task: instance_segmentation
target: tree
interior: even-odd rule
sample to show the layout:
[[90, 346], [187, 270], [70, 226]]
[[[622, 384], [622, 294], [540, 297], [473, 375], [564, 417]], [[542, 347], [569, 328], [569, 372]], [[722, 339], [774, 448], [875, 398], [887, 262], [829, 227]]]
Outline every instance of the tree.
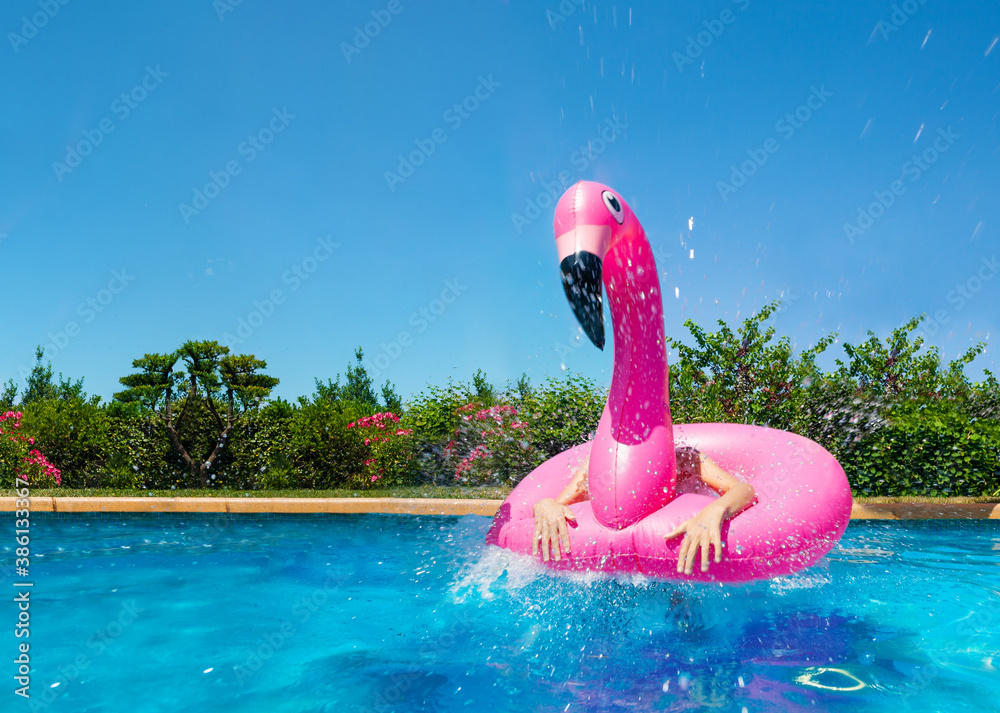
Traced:
[[[266, 362], [251, 355], [229, 355], [229, 348], [214, 341], [188, 341], [172, 354], [147, 354], [133, 361], [132, 367], [141, 371], [119, 379], [128, 389], [115, 395], [118, 402], [138, 402], [158, 415], [166, 430], [172, 447], [187, 467], [192, 477], [204, 487], [210, 484], [209, 470], [225, 451], [228, 438], [234, 427], [248, 411], [257, 408], [279, 382], [277, 378], [257, 373], [266, 368]], [[216, 438], [203, 458], [195, 451], [196, 443], [183, 444], [181, 429], [184, 419], [200, 406], [205, 408], [215, 426]], [[184, 393], [181, 411], [175, 421], [172, 408], [175, 393]], [[216, 401], [225, 406], [225, 419], [219, 412]], [[176, 369], [178, 360], [182, 363], [183, 369]]]
[[381, 391], [386, 410], [399, 415], [402, 411], [402, 400], [396, 391], [392, 382], [387, 381], [383, 385]]
[[[314, 401], [326, 400], [336, 402], [352, 401], [376, 410], [380, 407], [371, 377], [367, 373], [363, 363], [363, 349], [359, 346], [355, 353], [356, 364], [348, 364], [346, 372], [346, 384], [339, 384], [340, 376], [339, 372], [334, 380], [328, 380], [324, 384], [319, 378], [315, 379], [316, 389]], [[381, 392], [386, 410], [399, 414], [403, 403], [392, 383], [387, 381], [382, 387]]]
[[[51, 361], [43, 365], [44, 351], [40, 344], [36, 349], [36, 362], [31, 372], [26, 378], [26, 386], [21, 397], [21, 405], [25, 405], [48, 399], [75, 399], [86, 400], [86, 395], [83, 390], [83, 377], [75, 381], [63, 377], [62, 373], [58, 373], [58, 382], [53, 382], [53, 372]], [[4, 398], [16, 395], [16, 387], [11, 379], [5, 389]]]
[[849, 359], [847, 363], [837, 359], [837, 376], [852, 381], [867, 398], [883, 398], [896, 403], [943, 398], [967, 398], [972, 390], [972, 385], [964, 374], [964, 368], [986, 349], [986, 342], [976, 343], [962, 355], [945, 366], [936, 347], [922, 351], [923, 336], [910, 341], [909, 333], [914, 331], [926, 315], [920, 315], [894, 330], [884, 343], [872, 332], [868, 332], [868, 340], [856, 346], [846, 342], [842, 347]]
[[0, 412], [5, 412], [13, 409], [17, 399], [18, 387], [13, 379], [9, 379], [5, 384], [2, 392], [0, 392]]
[[485, 374], [481, 369], [478, 369], [473, 376], [473, 385], [475, 389], [475, 399], [484, 406], [487, 407], [494, 405], [496, 398], [495, 390], [488, 380]]

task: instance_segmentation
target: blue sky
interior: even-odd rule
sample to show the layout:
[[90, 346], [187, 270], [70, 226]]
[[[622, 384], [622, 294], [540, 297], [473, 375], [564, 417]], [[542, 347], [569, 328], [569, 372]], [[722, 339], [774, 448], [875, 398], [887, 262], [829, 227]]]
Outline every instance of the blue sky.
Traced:
[[[390, 379], [405, 397], [450, 378], [468, 380], [479, 367], [497, 384], [526, 373], [536, 382], [569, 369], [608, 383], [613, 350], [599, 352], [582, 336], [562, 292], [552, 231], [553, 196], [560, 181], [595, 180], [611, 185], [631, 203], [657, 253], [669, 336], [687, 338], [683, 320], [734, 322], [785, 295], [773, 325], [802, 349], [830, 331], [855, 344], [870, 330], [881, 336], [923, 311], [934, 317], [926, 338], [950, 358], [997, 333], [1000, 154], [1000, 6], [994, 2], [826, 4], [719, 0], [672, 7], [665, 3], [350, 2], [346, 3], [184, 0], [122, 4], [12, 0], [0, 12], [3, 112], [0, 116], [0, 278], [7, 300], [0, 331], [0, 380], [19, 379], [41, 343], [57, 372], [85, 379], [86, 390], [110, 398], [139, 355], [174, 350], [187, 339], [215, 339], [266, 360], [284, 398], [311, 393], [314, 379], [341, 374], [360, 344], [379, 383]], [[992, 346], [973, 364], [973, 377], [998, 366]], [[821, 365], [843, 355], [838, 343]]]

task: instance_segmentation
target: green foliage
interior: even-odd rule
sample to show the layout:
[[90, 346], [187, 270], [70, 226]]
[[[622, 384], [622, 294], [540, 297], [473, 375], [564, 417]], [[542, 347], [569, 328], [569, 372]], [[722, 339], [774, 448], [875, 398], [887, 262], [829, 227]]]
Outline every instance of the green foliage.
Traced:
[[[334, 380], [327, 379], [326, 384], [319, 379], [315, 379], [316, 390], [312, 400], [349, 401], [363, 404], [374, 410], [378, 409], [379, 405], [372, 380], [363, 364], [363, 349], [359, 346], [355, 353], [355, 364], [348, 364], [346, 371], [346, 383], [341, 386], [339, 373]], [[386, 410], [395, 413], [400, 413], [402, 409], [402, 402], [392, 383], [387, 381], [382, 385], [381, 392]]]
[[146, 354], [141, 358], [133, 360], [132, 367], [140, 372], [128, 375], [119, 380], [127, 389], [114, 395], [115, 402], [123, 403], [135, 403], [148, 410], [156, 410], [169, 398], [169, 394], [183, 382], [183, 374], [174, 373], [174, 367], [178, 358], [177, 352], [170, 354]]
[[[36, 346], [36, 362], [32, 370], [26, 379], [26, 385], [19, 404], [23, 406], [43, 400], [60, 398], [71, 399], [85, 399], [86, 395], [83, 390], [83, 378], [73, 381], [59, 373], [57, 382], [53, 382], [53, 370], [50, 362], [43, 365], [44, 351], [41, 346]], [[16, 384], [11, 379], [6, 385], [3, 397], [4, 401], [9, 400], [11, 408], [17, 392]], [[94, 402], [99, 402], [99, 397], [95, 397]]]
[[727, 422], [765, 425], [786, 429], [791, 427], [801, 401], [802, 385], [820, 376], [814, 360], [835, 340], [835, 335], [824, 337], [812, 348], [795, 357], [787, 336], [773, 342], [774, 326], [762, 331], [761, 326], [781, 304], [776, 300], [745, 321], [735, 333], [720, 319], [720, 331], [708, 333], [689, 319], [685, 323], [695, 340], [695, 346], [688, 346], [676, 340], [670, 340], [670, 346], [679, 352], [679, 360], [670, 370], [670, 400], [674, 422]]
[[441, 441], [448, 438], [459, 424], [460, 418], [457, 414], [457, 409], [472, 400], [472, 393], [467, 386], [449, 381], [445, 387], [430, 385], [405, 406], [405, 423], [421, 437], [430, 441]]
[[[279, 382], [276, 378], [258, 373], [267, 363], [250, 355], [231, 355], [228, 348], [213, 341], [188, 340], [174, 354], [147, 354], [133, 361], [133, 368], [140, 370], [119, 380], [128, 389], [115, 395], [115, 400], [125, 404], [134, 404], [157, 415], [168, 438], [173, 454], [167, 461], [173, 465], [179, 463], [187, 468], [191, 480], [205, 487], [213, 483], [226, 487], [244, 487], [245, 479], [222, 476], [234, 473], [227, 468], [233, 458], [228, 448], [229, 438], [244, 416], [261, 405]], [[173, 413], [174, 391], [183, 389], [187, 392], [178, 402], [180, 409], [175, 421]], [[175, 369], [179, 360], [183, 366], [182, 370]]]
[[879, 495], [896, 496], [914, 494], [935, 495], [1000, 494], [1000, 422], [995, 419], [972, 419], [946, 404], [912, 406], [907, 409], [898, 408], [890, 423], [874, 437], [863, 440], [851, 459], [843, 462], [854, 492], [861, 495]]
[[948, 365], [942, 364], [937, 348], [923, 349], [923, 338], [909, 339], [922, 318], [915, 318], [895, 330], [883, 341], [869, 331], [869, 339], [857, 345], [844, 343], [845, 360], [835, 360], [838, 367], [832, 374], [820, 374], [814, 363], [815, 356], [832, 342], [833, 335], [823, 338], [817, 346], [794, 359], [786, 340], [770, 345], [773, 328], [761, 333], [760, 326], [775, 306], [770, 305], [739, 327], [738, 337], [722, 323], [720, 333], [708, 334], [689, 321], [697, 346], [689, 349], [674, 341], [682, 360], [671, 368], [671, 406], [675, 422], [710, 421], [761, 423], [794, 431], [823, 444], [842, 464], [856, 493], [867, 495], [905, 495], [992, 494], [1000, 490], [1000, 421], [1000, 385], [990, 372], [983, 384], [970, 384], [963, 370], [986, 346], [979, 343]]
[[474, 400], [485, 407], [493, 406], [496, 402], [496, 394], [494, 388], [487, 378], [484, 372], [481, 369], [476, 371], [473, 377]]
[[593, 439], [608, 394], [591, 379], [568, 372], [563, 379], [550, 378], [539, 388], [531, 389], [523, 376], [511, 400], [529, 426], [529, 444], [539, 452], [541, 460], [547, 459], [572, 447]]
[[91, 401], [85, 401], [80, 397], [56, 398], [35, 399], [23, 406], [23, 429], [34, 436], [37, 446], [63, 474], [63, 486], [75, 488], [100, 486], [101, 481], [100, 473], [118, 446], [110, 419], [105, 409]]
[[1000, 419], [1000, 383], [995, 375], [984, 369], [986, 381], [972, 386], [969, 396], [965, 403], [966, 412], [971, 418], [992, 419]]
[[6, 411], [0, 413], [0, 475], [6, 483], [13, 483], [16, 478], [23, 480], [32, 488], [52, 488], [61, 485], [62, 480], [60, 470], [47, 459], [45, 455], [39, 450], [40, 446], [35, 438], [22, 429], [23, 412]]
[[217, 476], [221, 486], [234, 488], [247, 489], [286, 487], [294, 484], [295, 467], [288, 451], [296, 409], [286, 401], [278, 399], [245, 414], [231, 434], [227, 451], [229, 459], [220, 466]]
[[360, 476], [349, 478], [347, 482], [348, 486], [361, 488], [380, 487], [393, 487], [408, 484], [412, 479], [415, 461], [412, 446], [412, 430], [402, 428], [397, 415], [390, 412], [381, 412], [351, 422], [347, 426], [362, 437], [368, 453], [363, 463], [364, 469]]
[[[0, 470], [30, 470], [39, 485], [59, 469], [64, 486], [172, 491], [202, 487], [246, 490], [409, 487], [429, 483], [511, 486], [546, 459], [593, 438], [608, 392], [591, 380], [572, 374], [532, 386], [526, 375], [498, 390], [479, 369], [469, 382], [430, 386], [404, 405], [390, 382], [381, 387], [382, 410], [358, 348], [344, 382], [316, 380], [316, 394], [293, 403], [269, 397], [278, 379], [262, 374], [267, 364], [252, 355], [234, 355], [216, 342], [188, 341], [172, 354], [148, 354], [132, 362], [135, 372], [120, 379], [125, 389], [108, 405], [83, 393], [82, 380], [55, 379], [39, 348], [21, 400], [24, 439], [0, 441]], [[722, 322], [714, 333], [687, 322], [692, 344], [669, 341], [680, 357], [670, 367], [670, 399], [673, 422], [733, 422], [766, 425], [798, 432], [826, 447], [842, 463], [856, 495], [1000, 495], [1000, 383], [992, 372], [975, 384], [964, 370], [986, 347], [979, 343], [950, 364], [912, 335], [921, 318], [908, 321], [883, 340], [871, 333], [859, 345], [847, 344], [832, 373], [821, 373], [814, 361], [836, 339], [832, 334], [799, 355], [765, 323], [778, 306], [775, 302], [733, 329]], [[0, 414], [18, 399], [18, 386], [10, 380], [0, 394]]]
[[530, 444], [531, 435], [529, 424], [519, 418], [518, 410], [510, 404], [497, 404], [487, 407], [478, 402], [472, 402], [458, 409], [460, 424], [444, 451], [447, 464], [454, 472], [455, 481], [463, 485], [482, 485], [515, 484], [541, 462], [540, 452]]
[[9, 379], [4, 385], [3, 389], [0, 393], [0, 412], [6, 412], [13, 409], [17, 402], [18, 388], [14, 379]]
[[418, 467], [423, 475], [432, 474], [434, 482], [453, 482], [476, 485], [515, 484], [546, 459], [566, 449], [592, 439], [606, 399], [605, 392], [588, 379], [570, 374], [561, 380], [552, 378], [534, 389], [523, 374], [514, 388], [498, 394], [479, 371], [471, 384], [449, 384], [447, 389], [431, 387], [407, 409], [406, 420], [415, 430]]
[[297, 474], [299, 487], [333, 488], [340, 487], [349, 482], [359, 482], [365, 472], [364, 461], [370, 457], [370, 452], [363, 441], [364, 437], [360, 430], [347, 427], [359, 418], [372, 415], [372, 410], [368, 404], [349, 401], [321, 401], [301, 406], [288, 422], [289, 432], [287, 444], [284, 450], [287, 466], [294, 469]]
[[386, 381], [381, 391], [386, 410], [393, 413], [398, 414], [402, 413], [403, 408], [402, 403], [402, 399], [396, 391], [392, 382]]

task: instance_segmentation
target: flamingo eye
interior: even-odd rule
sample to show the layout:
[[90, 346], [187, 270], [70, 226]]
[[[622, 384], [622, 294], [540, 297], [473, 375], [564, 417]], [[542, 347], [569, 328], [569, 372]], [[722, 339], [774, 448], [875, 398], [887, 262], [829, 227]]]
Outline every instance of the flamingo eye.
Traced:
[[602, 195], [603, 200], [606, 207], [616, 220], [618, 224], [623, 224], [624, 216], [622, 205], [616, 196], [611, 191], [604, 191]]

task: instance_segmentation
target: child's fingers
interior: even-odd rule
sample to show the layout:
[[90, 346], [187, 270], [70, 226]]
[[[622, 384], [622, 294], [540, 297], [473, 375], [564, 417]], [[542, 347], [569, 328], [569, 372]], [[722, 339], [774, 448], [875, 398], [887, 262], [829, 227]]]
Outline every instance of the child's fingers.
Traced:
[[690, 536], [687, 541], [689, 543], [688, 546], [685, 558], [684, 572], [687, 574], [691, 574], [694, 560], [698, 552], [698, 545]]
[[568, 554], [570, 551], [570, 541], [569, 526], [567, 520], [565, 518], [559, 522], [559, 530], [563, 552]]
[[665, 539], [670, 539], [684, 532], [688, 522], [687, 520], [676, 527], [669, 534], [665, 535]]
[[549, 530], [547, 523], [543, 523], [539, 540], [542, 553], [543, 561], [548, 563], [550, 556]]
[[721, 562], [722, 556], [722, 547], [721, 536], [719, 532], [713, 532], [712, 539], [715, 549], [715, 559], [716, 563]]
[[685, 567], [685, 561], [690, 541], [688, 537], [682, 540], [678, 553], [677, 562], [677, 572], [683, 572]]

